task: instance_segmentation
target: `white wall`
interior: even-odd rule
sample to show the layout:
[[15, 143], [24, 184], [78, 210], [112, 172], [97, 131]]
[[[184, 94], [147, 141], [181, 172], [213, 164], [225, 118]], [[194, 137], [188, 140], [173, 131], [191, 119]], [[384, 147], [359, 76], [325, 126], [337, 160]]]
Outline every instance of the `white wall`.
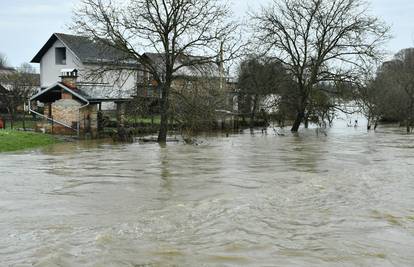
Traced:
[[40, 62], [40, 82], [42, 88], [47, 87], [61, 80], [60, 76], [62, 69], [71, 68], [82, 69], [83, 67], [82, 63], [77, 59], [69, 49], [66, 49], [66, 65], [57, 65], [55, 62], [55, 48], [60, 47], [65, 47], [63, 43], [58, 39], [49, 50], [45, 53]]
[[66, 69], [77, 68], [79, 77], [77, 82], [90, 83], [98, 83], [101, 85], [96, 85], [96, 90], [109, 90], [112, 92], [106, 95], [112, 98], [127, 98], [136, 93], [136, 72], [128, 71], [122, 71], [122, 74], [118, 71], [109, 71], [100, 79], [94, 78], [89, 74], [101, 68], [97, 65], [85, 65], [66, 47], [66, 64], [64, 65], [57, 65], [55, 58], [55, 48], [60, 47], [65, 47], [65, 45], [58, 39], [49, 50], [43, 56], [40, 63], [40, 73], [41, 87], [43, 88], [48, 87], [61, 80], [61, 70]]
[[98, 75], [95, 77], [89, 73], [94, 73], [94, 70], [101, 70], [95, 73], [102, 73], [101, 67], [94, 65], [84, 65], [84, 69], [79, 71], [80, 81], [90, 83], [101, 83], [107, 85], [105, 90], [111, 90], [111, 96], [115, 98], [123, 98], [128, 97], [136, 93], [137, 79], [137, 74], [135, 71], [121, 70], [123, 71], [110, 70], [106, 71], [102, 76]]

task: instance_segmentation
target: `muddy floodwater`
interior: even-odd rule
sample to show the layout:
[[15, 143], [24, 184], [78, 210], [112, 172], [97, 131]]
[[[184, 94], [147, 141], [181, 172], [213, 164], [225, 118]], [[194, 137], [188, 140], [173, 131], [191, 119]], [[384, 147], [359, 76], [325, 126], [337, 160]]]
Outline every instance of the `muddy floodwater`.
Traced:
[[61, 144], [39, 150], [0, 154], [0, 266], [227, 266], [414, 266], [414, 135], [406, 135], [403, 128], [382, 127], [375, 133], [368, 133], [362, 128], [350, 128], [337, 126], [318, 136], [313, 129], [305, 130], [298, 136], [276, 136], [271, 129], [268, 135], [243, 133], [227, 136], [205, 137], [199, 145], [169, 144], [166, 148], [155, 144], [114, 144], [103, 142]]

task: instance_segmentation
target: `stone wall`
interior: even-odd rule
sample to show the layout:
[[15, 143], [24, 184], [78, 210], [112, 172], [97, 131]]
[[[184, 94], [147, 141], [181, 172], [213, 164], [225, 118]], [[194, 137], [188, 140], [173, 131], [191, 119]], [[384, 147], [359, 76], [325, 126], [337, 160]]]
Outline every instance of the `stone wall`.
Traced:
[[52, 115], [54, 120], [64, 123], [69, 126], [76, 125], [79, 119], [78, 109], [83, 105], [82, 104], [75, 100], [71, 99], [60, 99], [52, 104]]
[[[51, 104], [52, 116], [53, 120], [60, 122], [72, 127], [72, 128], [77, 129], [77, 125], [80, 118], [80, 130], [82, 134], [86, 133], [90, 133], [93, 137], [97, 137], [98, 125], [98, 108], [96, 104], [93, 104], [83, 108], [82, 108], [79, 113], [79, 109], [83, 104], [73, 99], [61, 99]], [[77, 132], [64, 126], [57, 123], [53, 123], [53, 130], [52, 128], [52, 124], [45, 121], [41, 127], [47, 132], [55, 134], [76, 134]], [[45, 110], [45, 115], [47, 116], [49, 112], [47, 107]]]

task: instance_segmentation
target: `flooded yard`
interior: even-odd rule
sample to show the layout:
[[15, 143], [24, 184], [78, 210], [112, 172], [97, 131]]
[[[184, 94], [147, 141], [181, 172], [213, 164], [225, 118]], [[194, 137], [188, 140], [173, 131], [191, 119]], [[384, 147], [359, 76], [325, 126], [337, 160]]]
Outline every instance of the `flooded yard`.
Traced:
[[329, 130], [327, 136], [315, 134], [315, 130], [305, 130], [298, 135], [275, 136], [271, 130], [268, 135], [249, 133], [203, 138], [201, 145], [170, 144], [164, 148], [156, 144], [111, 144], [106, 142], [61, 144], [37, 151], [0, 154], [0, 266], [268, 266], [414, 266], [414, 135], [405, 135], [403, 129], [383, 127], [376, 132], [367, 133], [363, 128], [350, 128], [338, 126]]

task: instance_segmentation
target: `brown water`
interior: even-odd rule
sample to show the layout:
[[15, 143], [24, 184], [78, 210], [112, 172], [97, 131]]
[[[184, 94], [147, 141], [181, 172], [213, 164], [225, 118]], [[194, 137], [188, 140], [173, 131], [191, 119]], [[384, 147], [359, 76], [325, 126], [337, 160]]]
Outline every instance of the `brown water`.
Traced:
[[314, 130], [304, 131], [300, 136], [251, 135], [247, 133], [238, 135], [205, 138], [200, 146], [171, 144], [164, 148], [154, 144], [124, 144], [92, 143], [62, 144], [38, 151], [0, 154], [0, 266], [414, 266], [414, 137], [394, 128], [383, 128], [376, 133], [365, 133], [362, 128], [339, 128], [329, 130], [328, 136], [316, 136]]

